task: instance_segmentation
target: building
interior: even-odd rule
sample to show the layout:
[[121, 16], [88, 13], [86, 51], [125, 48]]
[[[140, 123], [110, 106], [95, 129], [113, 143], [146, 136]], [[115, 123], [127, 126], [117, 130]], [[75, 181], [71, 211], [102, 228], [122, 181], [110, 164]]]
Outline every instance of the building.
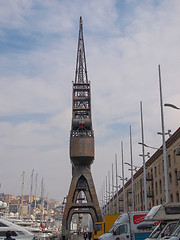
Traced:
[[[154, 206], [160, 204], [165, 203], [165, 196], [164, 177], [163, 156], [162, 145], [149, 159], [146, 163], [146, 178], [147, 200], [147, 208], [150, 209]], [[169, 202], [180, 202], [180, 127], [174, 133], [166, 142], [167, 169], [168, 182], [169, 196]], [[134, 193], [134, 210], [137, 211], [141, 210], [145, 210], [144, 197], [144, 187], [143, 170], [143, 166], [133, 175]], [[125, 183], [125, 211], [132, 211], [132, 191], [131, 178]], [[120, 213], [124, 212], [123, 211], [123, 190], [122, 187], [114, 197], [114, 202], [111, 198], [110, 203], [111, 214], [113, 207], [113, 201], [114, 203], [114, 212], [117, 212], [116, 208], [117, 197], [118, 195]], [[104, 208], [105, 214], [109, 213], [109, 204], [108, 202]]]

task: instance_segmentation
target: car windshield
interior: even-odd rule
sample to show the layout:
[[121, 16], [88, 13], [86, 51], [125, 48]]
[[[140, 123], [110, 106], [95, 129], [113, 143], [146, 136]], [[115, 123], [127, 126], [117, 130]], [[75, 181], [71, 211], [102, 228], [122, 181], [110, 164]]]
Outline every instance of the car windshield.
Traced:
[[180, 224], [173, 233], [172, 235], [175, 236], [180, 236]]
[[114, 225], [108, 230], [108, 233], [113, 233], [115, 229], [115, 228], [118, 226]]
[[159, 224], [150, 235], [149, 238], [158, 238], [158, 237], [162, 230], [165, 226], [167, 223], [163, 222]]

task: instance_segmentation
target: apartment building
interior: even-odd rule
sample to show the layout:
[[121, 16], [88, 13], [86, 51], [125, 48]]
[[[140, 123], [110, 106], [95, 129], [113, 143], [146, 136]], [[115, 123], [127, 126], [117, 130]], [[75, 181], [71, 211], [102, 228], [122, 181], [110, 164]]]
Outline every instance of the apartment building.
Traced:
[[[154, 206], [161, 204], [165, 202], [164, 172], [163, 156], [162, 145], [146, 162], [146, 179], [147, 201], [147, 208], [150, 209]], [[180, 127], [174, 133], [166, 142], [167, 172], [168, 182], [169, 198], [169, 202], [180, 202]], [[134, 197], [134, 211], [145, 210], [144, 191], [144, 181], [143, 166], [133, 175]], [[125, 211], [132, 211], [132, 191], [131, 178], [125, 183]], [[114, 199], [110, 199], [110, 211], [112, 214], [113, 204], [114, 201], [114, 213], [117, 213], [117, 207], [116, 205], [118, 196], [119, 208], [120, 213], [124, 212], [123, 211], [123, 190], [122, 188], [115, 194]], [[109, 213], [109, 202], [104, 208], [105, 214]]]

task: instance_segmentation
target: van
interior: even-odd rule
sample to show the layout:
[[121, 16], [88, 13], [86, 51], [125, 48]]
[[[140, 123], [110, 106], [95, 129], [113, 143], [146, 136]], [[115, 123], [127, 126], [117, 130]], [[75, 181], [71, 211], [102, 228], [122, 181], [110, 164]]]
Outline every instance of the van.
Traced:
[[148, 237], [152, 230], [152, 227], [154, 227], [154, 223], [152, 222], [144, 222], [144, 219], [148, 212], [146, 211], [137, 211], [135, 212], [131, 212], [125, 213], [119, 216], [113, 225], [108, 232], [104, 234], [99, 237], [100, 240], [114, 240], [118, 237], [121, 239], [125, 240], [129, 240], [134, 239], [132, 240], [144, 239]]

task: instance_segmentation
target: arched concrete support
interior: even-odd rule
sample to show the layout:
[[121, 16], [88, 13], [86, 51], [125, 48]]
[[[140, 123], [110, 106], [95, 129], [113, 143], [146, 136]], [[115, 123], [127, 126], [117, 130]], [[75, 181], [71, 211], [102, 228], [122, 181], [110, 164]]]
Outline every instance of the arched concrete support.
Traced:
[[[90, 214], [92, 218], [93, 224], [96, 222], [102, 221], [102, 217], [95, 189], [90, 169], [90, 166], [74, 166], [73, 169], [72, 174], [72, 178], [70, 187], [67, 199], [63, 216], [62, 225], [62, 232], [65, 237], [64, 239], [71, 236], [69, 236], [70, 228], [70, 223], [73, 214], [78, 213], [76, 214], [86, 213]], [[82, 201], [78, 201], [78, 192], [83, 191], [86, 197], [87, 202], [83, 203]]]

